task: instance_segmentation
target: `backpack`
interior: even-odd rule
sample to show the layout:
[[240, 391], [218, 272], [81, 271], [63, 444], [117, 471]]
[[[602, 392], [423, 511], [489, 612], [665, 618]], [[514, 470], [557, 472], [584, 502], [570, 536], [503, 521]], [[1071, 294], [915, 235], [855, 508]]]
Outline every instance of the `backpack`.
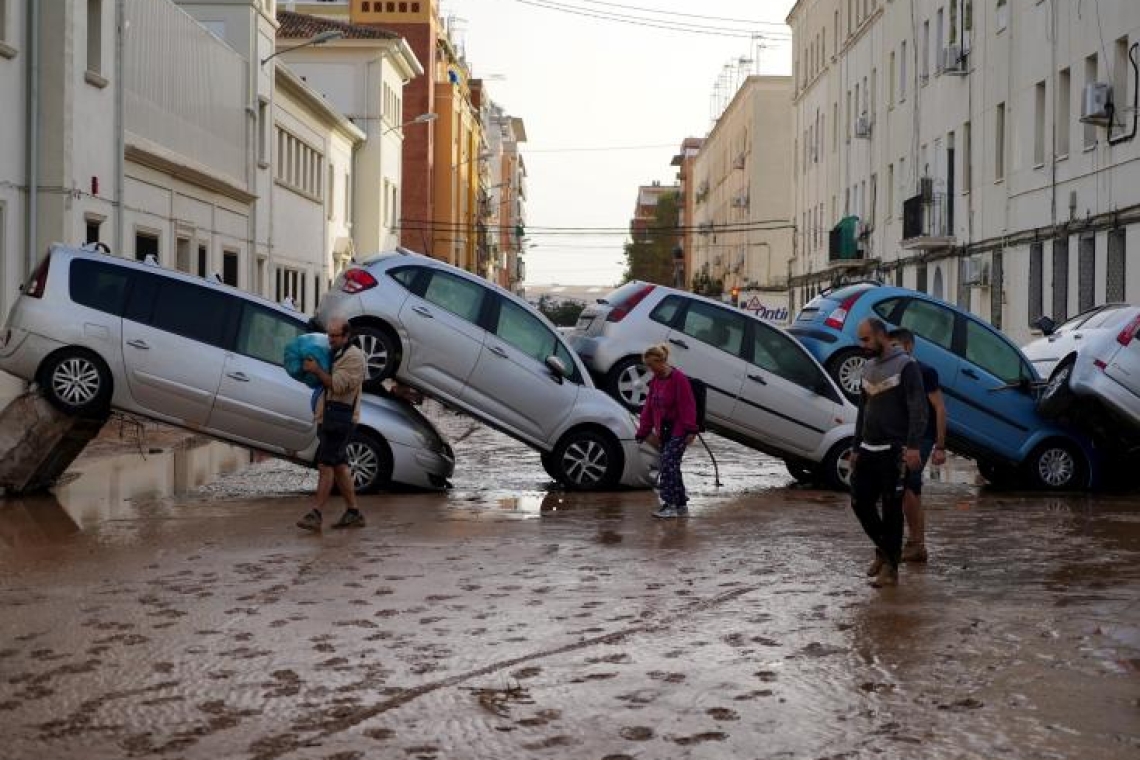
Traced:
[[696, 420], [698, 431], [702, 433], [706, 431], [705, 419], [706, 415], [706, 407], [707, 385], [704, 381], [694, 377], [688, 377], [694, 398], [696, 410]]

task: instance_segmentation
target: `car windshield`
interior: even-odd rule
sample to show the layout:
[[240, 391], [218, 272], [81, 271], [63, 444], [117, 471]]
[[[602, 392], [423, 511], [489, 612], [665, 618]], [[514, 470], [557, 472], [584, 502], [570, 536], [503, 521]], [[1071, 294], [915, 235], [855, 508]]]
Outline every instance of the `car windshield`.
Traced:
[[1103, 326], [1103, 322], [1100, 318], [1125, 306], [1126, 305], [1114, 305], [1110, 306], [1100, 306], [1081, 313], [1067, 320], [1059, 326], [1055, 328], [1054, 332], [1057, 333], [1075, 329], [1082, 326], [1088, 328]]

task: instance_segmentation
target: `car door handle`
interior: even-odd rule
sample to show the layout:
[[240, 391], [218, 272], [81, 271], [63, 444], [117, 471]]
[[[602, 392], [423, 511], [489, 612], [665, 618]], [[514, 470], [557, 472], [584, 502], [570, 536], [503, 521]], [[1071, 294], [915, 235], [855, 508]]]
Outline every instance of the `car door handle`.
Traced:
[[688, 349], [687, 343], [680, 339], [674, 338], [668, 338], [669, 342], [682, 348]]
[[434, 316], [430, 310], [425, 307], [421, 306], [414, 306], [412, 310], [418, 314], [424, 317], [429, 318], [434, 318]]
[[762, 385], [767, 385], [767, 381], [762, 376], [750, 374], [749, 373], [748, 378]]
[[242, 382], [249, 382], [249, 377], [241, 372], [228, 372], [227, 376], [235, 380]]
[[508, 354], [502, 347], [495, 345], [488, 347], [488, 350], [492, 353], [502, 358], [508, 358]]
[[969, 368], [962, 370], [962, 374], [970, 378], [975, 380], [979, 379], [979, 375], [973, 370]]
[[127, 340], [127, 344], [133, 347], [144, 350], [148, 350], [149, 346], [146, 342], [140, 339]]

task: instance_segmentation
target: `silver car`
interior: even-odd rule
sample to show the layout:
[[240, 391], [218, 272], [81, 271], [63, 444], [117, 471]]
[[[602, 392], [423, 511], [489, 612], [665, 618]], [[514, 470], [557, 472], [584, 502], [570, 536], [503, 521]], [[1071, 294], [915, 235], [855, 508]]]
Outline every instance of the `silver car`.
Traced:
[[707, 384], [706, 421], [710, 430], [785, 461], [790, 473], [799, 480], [821, 480], [835, 488], [847, 487], [850, 470], [849, 458], [857, 410], [804, 347], [779, 328], [747, 312], [696, 294], [633, 280], [583, 310], [569, 341], [605, 389], [630, 410], [640, 409], [646, 396], [649, 372], [640, 359], [645, 347], [662, 342], [670, 346], [670, 363]]
[[1038, 323], [1045, 335], [1024, 347], [1023, 351], [1047, 382], [1038, 399], [1038, 412], [1047, 417], [1057, 417], [1067, 413], [1078, 400], [1092, 401], [1102, 406], [1115, 416], [1140, 432], [1140, 306], [1112, 302], [1085, 312], [1056, 327], [1046, 317]]
[[617, 485], [651, 487], [657, 458], [654, 451], [635, 442], [636, 420], [612, 399], [594, 387], [587, 370], [549, 321], [522, 299], [485, 280], [429, 257], [401, 249], [379, 255], [345, 270], [322, 299], [316, 320], [323, 325], [333, 316], [347, 317], [368, 357], [370, 384], [392, 376], [538, 450], [547, 473], [568, 487], [584, 490], [603, 489]]
[[[219, 283], [93, 251], [54, 245], [21, 292], [0, 335], [0, 369], [25, 380], [39, 383], [48, 399], [61, 410], [78, 415], [101, 415], [112, 408], [153, 418], [312, 465], [318, 444], [311, 408], [311, 389], [291, 378], [281, 365], [285, 345], [310, 328], [301, 314]], [[363, 400], [360, 423], [347, 449], [357, 489], [366, 493], [395, 483], [430, 489], [445, 488], [455, 465], [451, 448], [428, 420], [403, 401], [366, 394]]]

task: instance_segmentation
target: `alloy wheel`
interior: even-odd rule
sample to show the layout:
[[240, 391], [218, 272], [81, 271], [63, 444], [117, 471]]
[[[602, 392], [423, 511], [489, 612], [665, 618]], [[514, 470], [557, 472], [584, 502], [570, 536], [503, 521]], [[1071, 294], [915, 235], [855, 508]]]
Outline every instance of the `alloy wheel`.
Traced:
[[370, 332], [362, 332], [356, 336], [355, 340], [364, 353], [366, 361], [366, 372], [368, 378], [383, 377], [391, 359], [388, 343], [382, 337]]
[[92, 403], [99, 395], [101, 380], [98, 368], [93, 361], [86, 358], [73, 356], [59, 363], [51, 374], [51, 387], [56, 397], [73, 406], [79, 407]]
[[352, 474], [355, 490], [363, 490], [372, 484], [379, 477], [380, 467], [380, 459], [376, 449], [361, 441], [351, 441], [345, 449], [347, 463]]
[[562, 455], [561, 468], [568, 480], [580, 486], [591, 486], [602, 482], [606, 476], [610, 465], [609, 453], [601, 442], [592, 438], [584, 438], [572, 442], [566, 448]]
[[1077, 469], [1077, 463], [1072, 453], [1064, 448], [1055, 446], [1045, 450], [1038, 459], [1037, 465], [1038, 475], [1041, 481], [1048, 486], [1054, 488], [1062, 488], [1068, 486], [1075, 476]]
[[627, 406], [639, 408], [644, 404], [648, 392], [647, 388], [650, 375], [648, 368], [644, 364], [634, 363], [623, 369], [619, 374], [617, 380], [617, 391]]
[[867, 360], [863, 356], [852, 355], [843, 359], [838, 366], [836, 372], [836, 378], [844, 392], [852, 396], [858, 396], [861, 392], [861, 385], [862, 373]]

